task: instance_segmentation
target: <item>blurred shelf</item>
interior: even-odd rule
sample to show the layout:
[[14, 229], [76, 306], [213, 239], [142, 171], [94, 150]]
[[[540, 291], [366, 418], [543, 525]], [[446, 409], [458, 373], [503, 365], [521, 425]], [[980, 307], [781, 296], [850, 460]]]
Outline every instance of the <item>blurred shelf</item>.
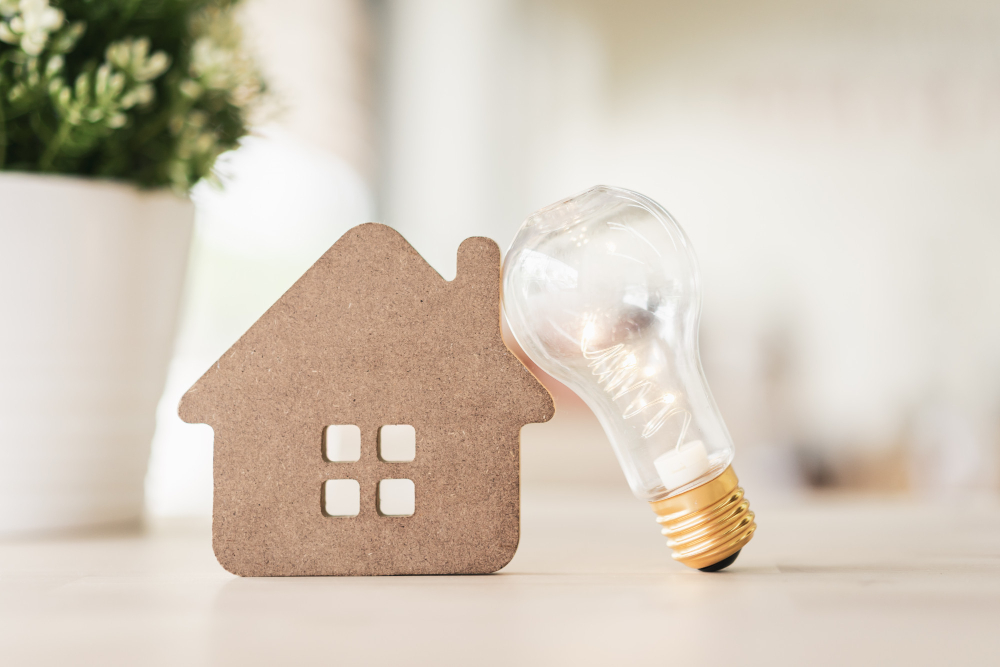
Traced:
[[470, 577], [239, 579], [220, 569], [211, 552], [209, 523], [204, 520], [157, 521], [143, 531], [0, 541], [0, 662], [6, 665], [139, 665], [448, 664], [909, 665], [995, 665], [1000, 642], [1000, 505], [993, 501], [934, 507], [901, 501], [813, 499], [794, 504], [756, 505], [759, 533], [731, 569], [719, 574], [702, 574], [672, 563], [649, 509], [628, 495], [571, 491], [525, 494], [521, 547], [513, 562], [498, 575]]

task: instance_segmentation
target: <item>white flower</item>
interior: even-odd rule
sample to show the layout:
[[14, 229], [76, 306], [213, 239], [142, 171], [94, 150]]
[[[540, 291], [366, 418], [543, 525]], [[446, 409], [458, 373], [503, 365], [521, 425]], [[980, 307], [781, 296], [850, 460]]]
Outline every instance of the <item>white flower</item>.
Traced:
[[51, 78], [61, 71], [64, 64], [63, 56], [57, 55], [48, 59], [45, 70], [46, 78]]
[[150, 43], [148, 37], [137, 38], [129, 38], [110, 44], [105, 52], [106, 60], [128, 74], [132, 79], [138, 82], [146, 82], [156, 78], [165, 72], [170, 67], [170, 58], [166, 53], [159, 51], [149, 55]]
[[183, 79], [179, 85], [179, 89], [182, 94], [192, 99], [195, 99], [201, 95], [202, 91], [202, 87], [194, 81], [190, 79]]
[[134, 76], [138, 81], [148, 81], [157, 77], [164, 73], [170, 67], [170, 59], [165, 52], [159, 51], [150, 56], [142, 67], [137, 67]]
[[0, 41], [2, 41], [11, 44], [19, 44], [19, 36], [11, 29], [7, 23], [0, 22]]
[[260, 87], [256, 71], [250, 58], [242, 52], [221, 46], [208, 37], [201, 37], [193, 44], [190, 67], [192, 76], [203, 88], [229, 92], [230, 101], [238, 106], [245, 104], [255, 96]]
[[26, 34], [41, 32], [50, 32], [60, 28], [64, 19], [64, 15], [62, 11], [49, 6], [49, 0], [21, 0], [20, 8], [24, 21]]
[[13, 44], [19, 44], [22, 50], [29, 56], [37, 56], [44, 50], [50, 34], [63, 26], [64, 14], [61, 10], [49, 7], [49, 0], [0, 0], [0, 15], [10, 18], [5, 22], [0, 22], [0, 40]]
[[131, 55], [130, 40], [124, 40], [111, 43], [107, 48], [105, 54], [106, 60], [120, 69], [127, 69], [129, 65]]
[[7, 17], [13, 16], [19, 9], [20, 0], [0, 0], [0, 16]]
[[123, 95], [120, 102], [121, 108], [128, 109], [137, 105], [141, 106], [149, 104], [155, 98], [155, 90], [151, 84], [142, 84]]
[[8, 101], [15, 102], [24, 96], [27, 90], [26, 86], [22, 83], [18, 83], [13, 86], [8, 93]]

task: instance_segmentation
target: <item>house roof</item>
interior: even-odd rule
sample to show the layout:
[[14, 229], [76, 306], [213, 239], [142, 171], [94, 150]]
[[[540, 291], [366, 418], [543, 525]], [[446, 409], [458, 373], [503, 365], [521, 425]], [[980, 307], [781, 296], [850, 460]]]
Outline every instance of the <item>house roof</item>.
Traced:
[[393, 228], [372, 222], [352, 229], [333, 245], [204, 375], [181, 400], [180, 413], [185, 422], [213, 424], [235, 410], [293, 415], [309, 408], [346, 419], [362, 414], [420, 411], [438, 414], [445, 407], [457, 417], [500, 412], [528, 423], [547, 420], [553, 412], [551, 398], [501, 341], [499, 295], [500, 252], [493, 240], [472, 237], [460, 244], [456, 280], [446, 282]]

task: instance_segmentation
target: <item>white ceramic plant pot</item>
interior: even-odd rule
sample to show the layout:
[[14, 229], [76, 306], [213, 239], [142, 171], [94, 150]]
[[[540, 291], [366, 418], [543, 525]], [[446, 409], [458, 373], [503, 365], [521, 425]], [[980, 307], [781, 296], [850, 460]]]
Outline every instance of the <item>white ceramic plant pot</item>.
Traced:
[[128, 185], [67, 177], [0, 172], [0, 535], [126, 522], [141, 517], [145, 476], [158, 399], [162, 391], [173, 342], [194, 217], [193, 204], [166, 191], [141, 191]]

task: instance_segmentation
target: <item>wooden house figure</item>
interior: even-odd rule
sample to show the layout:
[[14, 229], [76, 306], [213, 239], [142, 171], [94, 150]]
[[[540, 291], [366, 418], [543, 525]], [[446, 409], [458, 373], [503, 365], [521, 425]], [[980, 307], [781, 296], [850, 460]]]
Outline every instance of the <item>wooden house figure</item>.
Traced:
[[[456, 279], [446, 282], [394, 229], [367, 223], [345, 233], [183, 396], [179, 411], [184, 422], [209, 424], [214, 430], [213, 550], [228, 571], [244, 576], [487, 573], [501, 568], [512, 558], [519, 540], [519, 439], [522, 425], [550, 420], [554, 410], [550, 395], [502, 342], [500, 323], [500, 252], [493, 240], [470, 237], [458, 249]], [[411, 462], [393, 462], [380, 451], [379, 434], [385, 426], [408, 426], [416, 449]], [[361, 454], [356, 461], [330, 460], [330, 427], [358, 427]], [[412, 490], [411, 516], [388, 516], [378, 501], [392, 483]], [[332, 516], [328, 508], [332, 488], [340, 495], [354, 487], [356, 516]]]

